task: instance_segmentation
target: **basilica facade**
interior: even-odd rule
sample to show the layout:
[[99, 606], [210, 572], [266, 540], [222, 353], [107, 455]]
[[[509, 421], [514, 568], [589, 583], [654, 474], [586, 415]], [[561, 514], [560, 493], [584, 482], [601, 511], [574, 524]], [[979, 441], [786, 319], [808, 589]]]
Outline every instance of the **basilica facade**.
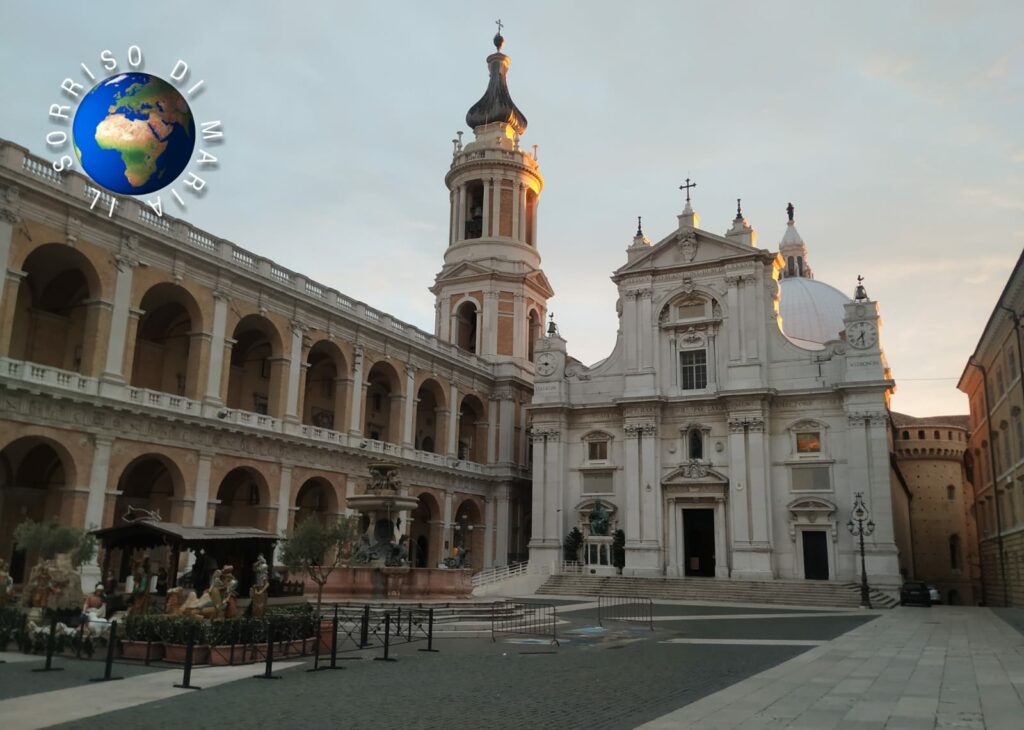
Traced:
[[[859, 578], [859, 544], [847, 528], [859, 492], [874, 524], [865, 546], [867, 571], [874, 586], [892, 589], [901, 581], [891, 492], [888, 399], [894, 385], [881, 347], [879, 306], [850, 275], [850, 296], [813, 278], [806, 246], [795, 227], [793, 208], [778, 250], [757, 247], [755, 233], [740, 211], [724, 236], [702, 229], [689, 198], [671, 231], [654, 245], [639, 228], [613, 280], [618, 288], [618, 334], [609, 357], [588, 367], [571, 356], [565, 339], [555, 332], [539, 344], [532, 416], [533, 462], [533, 531], [530, 546], [531, 560], [539, 563], [560, 561], [565, 534], [576, 527], [590, 540], [588, 517], [599, 502], [624, 538], [625, 575], [709, 576], [748, 579], [811, 579], [853, 581]], [[601, 563], [599, 554], [585, 551], [586, 560]], [[601, 564], [586, 567], [600, 573]]]

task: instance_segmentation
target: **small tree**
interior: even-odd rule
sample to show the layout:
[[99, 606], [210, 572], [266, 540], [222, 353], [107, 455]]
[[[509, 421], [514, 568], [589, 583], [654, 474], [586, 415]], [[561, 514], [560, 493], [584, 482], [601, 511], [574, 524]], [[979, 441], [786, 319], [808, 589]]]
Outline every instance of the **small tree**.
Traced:
[[584, 537], [578, 527], [575, 527], [565, 536], [563, 544], [564, 554], [564, 559], [568, 561], [577, 561], [579, 558], [579, 550], [583, 543]]
[[72, 564], [77, 567], [92, 560], [97, 550], [97, 539], [90, 533], [78, 528], [58, 525], [54, 523], [38, 523], [31, 520], [25, 520], [14, 529], [14, 540], [18, 547], [27, 551], [38, 554], [41, 559], [51, 559], [61, 553], [70, 553]]
[[318, 585], [316, 611], [319, 616], [322, 599], [323, 588], [331, 573], [351, 556], [351, 539], [357, 528], [357, 523], [354, 517], [344, 517], [334, 521], [323, 522], [315, 518], [306, 519], [295, 528], [290, 537], [285, 540], [281, 552], [282, 563], [291, 571], [304, 573]]

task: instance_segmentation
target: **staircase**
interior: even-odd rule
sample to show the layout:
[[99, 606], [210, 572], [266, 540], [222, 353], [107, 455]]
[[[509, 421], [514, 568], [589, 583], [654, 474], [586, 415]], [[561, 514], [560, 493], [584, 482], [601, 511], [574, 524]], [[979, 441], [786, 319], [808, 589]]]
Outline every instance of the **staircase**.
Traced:
[[[809, 581], [746, 581], [710, 578], [675, 578], [603, 577], [564, 574], [551, 576], [538, 590], [538, 594], [577, 596], [619, 595], [636, 596], [660, 600], [689, 600], [728, 603], [780, 604], [812, 608], [857, 608], [860, 604], [860, 588], [859, 584]], [[899, 604], [896, 599], [880, 591], [871, 590], [871, 600], [873, 608], [891, 608]]]

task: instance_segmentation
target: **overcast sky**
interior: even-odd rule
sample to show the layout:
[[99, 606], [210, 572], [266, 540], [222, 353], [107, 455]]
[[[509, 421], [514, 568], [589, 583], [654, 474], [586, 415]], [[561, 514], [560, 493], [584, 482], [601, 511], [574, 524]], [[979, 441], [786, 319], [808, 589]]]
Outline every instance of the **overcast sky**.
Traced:
[[451, 139], [486, 86], [486, 58], [498, 16], [504, 21], [511, 93], [530, 123], [522, 145], [537, 144], [546, 186], [539, 211], [539, 250], [557, 296], [549, 304], [573, 353], [587, 363], [606, 357], [613, 345], [617, 323], [611, 272], [623, 263], [639, 215], [654, 242], [673, 230], [683, 201], [677, 188], [687, 175], [698, 182], [693, 202], [705, 229], [724, 234], [739, 198], [762, 247], [775, 248], [785, 229], [785, 205], [792, 200], [816, 277], [852, 294], [858, 272], [884, 315], [883, 344], [898, 385], [893, 408], [920, 416], [968, 410], [955, 384], [1020, 250], [1024, 199], [1024, 4], [953, 2], [659, 2], [373, 3], [46, 3], [5, 0], [0, 18], [1, 136], [43, 153], [47, 105], [59, 100], [58, 84], [84, 61], [98, 72], [100, 51], [110, 48], [123, 65], [130, 44], [142, 46], [148, 72], [165, 76], [180, 56], [207, 85], [192, 104], [197, 120], [222, 119], [226, 135], [221, 168], [210, 176], [209, 194], [184, 216], [192, 223], [432, 332], [432, 283], [447, 243], [448, 197], [442, 180], [451, 160]]

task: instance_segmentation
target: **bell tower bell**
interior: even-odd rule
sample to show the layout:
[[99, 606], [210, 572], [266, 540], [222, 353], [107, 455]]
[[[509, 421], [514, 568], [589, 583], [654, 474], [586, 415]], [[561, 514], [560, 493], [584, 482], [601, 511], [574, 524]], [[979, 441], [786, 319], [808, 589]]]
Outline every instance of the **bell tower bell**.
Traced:
[[540, 267], [541, 259], [537, 249], [537, 209], [544, 182], [535, 154], [520, 149], [520, 139], [527, 129], [527, 118], [512, 101], [506, 81], [510, 58], [501, 52], [505, 40], [499, 32], [493, 39], [495, 51], [486, 58], [490, 78], [485, 93], [466, 113], [466, 123], [473, 129], [474, 139], [463, 145], [461, 131], [453, 143], [453, 159], [444, 181], [450, 192], [450, 229], [444, 264], [431, 289], [436, 298], [436, 336], [492, 361], [512, 361], [532, 370], [533, 342], [543, 334], [547, 300], [554, 294]]

